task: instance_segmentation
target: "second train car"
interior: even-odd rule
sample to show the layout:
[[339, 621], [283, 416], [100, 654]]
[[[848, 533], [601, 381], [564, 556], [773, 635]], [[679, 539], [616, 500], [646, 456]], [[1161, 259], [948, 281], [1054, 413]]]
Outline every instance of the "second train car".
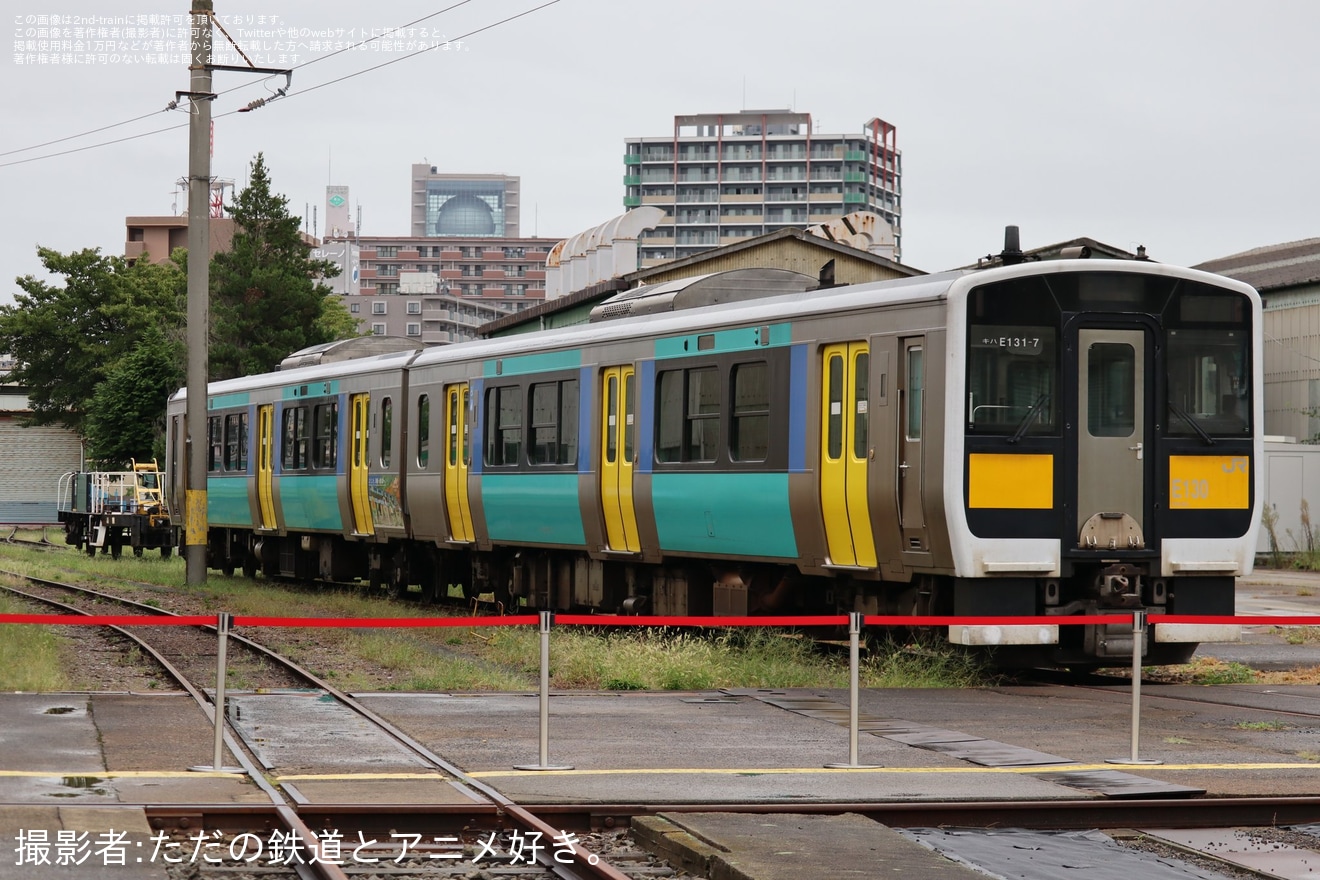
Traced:
[[[1149, 612], [1146, 663], [1183, 662], [1199, 642], [1235, 639], [1235, 626], [1159, 623], [1160, 614], [1232, 615], [1235, 578], [1251, 571], [1261, 495], [1261, 302], [1256, 290], [1226, 278], [1145, 261], [1058, 260], [823, 289], [804, 276], [767, 271], [726, 273], [630, 291], [598, 307], [591, 324], [213, 382], [207, 392], [208, 544], [211, 567], [303, 579], [359, 580], [397, 591], [417, 584], [426, 598], [458, 585], [470, 596], [490, 592], [510, 606], [667, 614], [861, 612], [957, 616], [1090, 615], [1141, 608]], [[997, 646], [998, 662], [1084, 666], [1126, 663], [1133, 647], [1130, 625], [999, 626], [983, 621], [948, 627], [954, 643]], [[185, 389], [170, 400], [169, 472], [176, 497], [181, 490]]]

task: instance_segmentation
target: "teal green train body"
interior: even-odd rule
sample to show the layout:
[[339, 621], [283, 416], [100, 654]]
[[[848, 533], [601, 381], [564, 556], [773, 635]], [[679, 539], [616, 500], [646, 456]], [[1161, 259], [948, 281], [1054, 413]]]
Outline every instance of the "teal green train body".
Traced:
[[[1235, 578], [1251, 571], [1262, 492], [1261, 303], [1254, 289], [1229, 279], [1143, 261], [1075, 260], [1014, 264], [824, 289], [811, 277], [778, 270], [734, 270], [627, 291], [598, 306], [588, 324], [523, 335], [335, 360], [324, 353], [302, 353], [279, 372], [213, 383], [207, 390], [207, 551], [213, 569], [274, 577], [350, 581], [427, 600], [455, 590], [513, 607], [670, 615], [864, 613], [950, 617], [949, 640], [995, 651], [998, 661], [1096, 666], [1130, 663], [1131, 635], [1101, 625], [997, 625], [986, 618], [1149, 612], [1146, 663], [1182, 662], [1200, 642], [1235, 638], [1235, 626], [1160, 623], [1159, 615], [1231, 615]], [[182, 510], [187, 390], [169, 402], [169, 493]]]

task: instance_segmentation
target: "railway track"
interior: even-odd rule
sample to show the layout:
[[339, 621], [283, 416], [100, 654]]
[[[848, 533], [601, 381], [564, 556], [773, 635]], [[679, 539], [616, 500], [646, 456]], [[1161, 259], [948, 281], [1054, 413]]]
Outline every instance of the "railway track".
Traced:
[[[310, 687], [320, 690], [385, 734], [432, 769], [468, 791], [473, 803], [448, 814], [451, 819], [435, 839], [462, 852], [473, 842], [454, 835], [457, 831], [483, 827], [493, 834], [484, 844], [495, 853], [527, 852], [526, 840], [542, 842], [535, 852], [529, 853], [528, 868], [539, 866], [566, 880], [622, 880], [627, 876], [575, 841], [572, 836], [500, 794], [497, 790], [469, 776], [324, 679], [251, 639], [231, 634], [228, 639], [261, 660], [257, 665], [270, 676], [262, 687]], [[114, 626], [122, 637], [133, 641], [195, 700], [215, 723], [215, 705], [198, 681], [205, 681], [206, 658], [215, 656], [213, 627], [152, 626]], [[31, 590], [3, 587], [12, 594], [53, 607], [62, 613], [79, 615], [118, 614], [179, 616], [152, 606], [84, 587], [10, 572], [34, 585]], [[318, 834], [302, 819], [285, 794], [269, 782], [248, 749], [227, 729], [224, 735], [229, 752], [237, 759], [243, 772], [267, 794], [278, 817], [310, 853], [318, 844]], [[335, 864], [319, 864], [320, 876], [333, 879], [345, 876]], [[183, 812], [174, 830], [185, 833], [193, 824], [190, 812]], [[368, 825], [369, 812], [359, 807], [359, 825]], [[78, 605], [54, 597], [53, 592], [77, 599]], [[213, 659], [209, 664], [212, 680], [216, 672]], [[560, 842], [558, 849], [550, 846], [552, 841]], [[163, 813], [154, 817], [164, 824]]]
[[[290, 794], [289, 788], [274, 789], [284, 802], [260, 807], [189, 805], [149, 810], [153, 825], [184, 841], [204, 827], [232, 842], [252, 827], [284, 827], [281, 809], [293, 813], [314, 836], [332, 828], [357, 841], [359, 833], [375, 843], [362, 854], [389, 862], [395, 873], [460, 864], [441, 860], [462, 852], [467, 867], [514, 870], [531, 877], [552, 875], [555, 837], [571, 833], [587, 850], [606, 856], [623, 875], [656, 876], [659, 870], [629, 843], [625, 831], [637, 816], [709, 812], [711, 804], [595, 804], [591, 806], [525, 803], [519, 808], [473, 780], [478, 800], [461, 806], [314, 804]], [[1224, 877], [1295, 876], [1288, 873], [1264, 873], [1246, 863], [1230, 866], [1234, 841], [1298, 869], [1320, 863], [1320, 854], [1309, 846], [1305, 833], [1287, 829], [1320, 821], [1320, 798], [1221, 798], [1160, 801], [1133, 800], [964, 803], [861, 803], [718, 806], [721, 812], [859, 814], [898, 829], [1001, 829], [1009, 826], [1050, 832], [1105, 829], [1127, 849], [1218, 865]], [[520, 821], [519, 810], [539, 818], [545, 830], [540, 832], [546, 864], [519, 864], [512, 855], [536, 828]], [[304, 675], [271, 686], [316, 688], [341, 700], [334, 685], [304, 671]], [[1154, 688], [1146, 698], [1236, 706], [1211, 688], [1200, 698], [1163, 696]], [[461, 782], [462, 774], [422, 748], [413, 752], [437, 771]], [[248, 757], [242, 743], [230, 740], [230, 750], [247, 758], [246, 772], [261, 777], [261, 760]], [[110, 607], [122, 608], [117, 597], [90, 597], [88, 607], [105, 614]], [[214, 656], [214, 636], [198, 631], [199, 648]], [[195, 677], [203, 682], [214, 676], [212, 659], [202, 663]], [[153, 604], [138, 603], [137, 613], [161, 614]], [[417, 836], [420, 843], [405, 854], [405, 835]], [[1316, 711], [1287, 711], [1290, 717], [1315, 717]], [[1076, 687], [1113, 691], [1099, 683]], [[158, 628], [128, 627], [146, 634]], [[1102, 845], [1093, 841], [1074, 841], [1075, 845]], [[346, 708], [354, 700], [346, 694], [341, 697]], [[174, 633], [186, 627], [161, 627]], [[1186, 834], [1165, 834], [1174, 828]]]
[[[826, 820], [863, 816], [994, 876], [1037, 878], [1070, 877], [1079, 857], [1094, 865], [1119, 862], [1135, 877], [1266, 878], [1313, 877], [1320, 841], [1311, 825], [1320, 807], [1320, 798], [1284, 799], [1160, 800], [1119, 802], [869, 803], [720, 805], [719, 813], [741, 813], [773, 825], [777, 818], [810, 816]], [[429, 865], [460, 849], [471, 855], [493, 840], [502, 853], [483, 862], [500, 873], [518, 871], [516, 832], [471, 824], [460, 830], [454, 808], [412, 805], [377, 805], [368, 812], [359, 806], [301, 805], [297, 815], [313, 828], [354, 828], [375, 844], [361, 858], [398, 862], [392, 876]], [[623, 830], [643, 817], [662, 817], [682, 828], [688, 814], [709, 815], [711, 804], [601, 805], [528, 805], [529, 809], [604, 851], [627, 874], [635, 877], [714, 876], [723, 873], [659, 846], [671, 863], [686, 864], [692, 874], [644, 864], [647, 855], [626, 842]], [[148, 812], [154, 828], [211, 829], [225, 844], [270, 820], [270, 807], [230, 806], [155, 808]], [[434, 834], [437, 828], [447, 828], [454, 842], [412, 848], [400, 858], [401, 841]], [[822, 878], [864, 867], [854, 864], [821, 864], [821, 873], [803, 875]], [[536, 866], [521, 865], [519, 876], [539, 877]], [[786, 841], [749, 841], [750, 845], [789, 847]], [[1033, 863], [1016, 874], [1015, 853]], [[995, 837], [1008, 840], [1005, 851], [996, 851]], [[1171, 867], [1187, 873], [1158, 873]]]
[[[49, 549], [60, 549], [65, 546], [49, 540], [49, 530], [52, 526], [40, 527], [28, 527], [13, 525], [7, 526], [0, 526], [0, 531], [8, 529], [8, 534], [3, 537], [4, 542], [13, 545], [36, 548]], [[30, 536], [37, 531], [41, 531], [41, 537], [37, 538]]]

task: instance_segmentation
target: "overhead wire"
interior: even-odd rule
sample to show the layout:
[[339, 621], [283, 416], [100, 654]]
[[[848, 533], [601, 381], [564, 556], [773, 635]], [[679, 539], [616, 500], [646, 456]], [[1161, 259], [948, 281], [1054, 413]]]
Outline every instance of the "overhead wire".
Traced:
[[[383, 33], [349, 45], [290, 68], [290, 70], [299, 70], [334, 56], [369, 44], [404, 29], [409, 28], [474, 1], [460, 0], [459, 1], [428, 15], [389, 29]], [[24, 147], [0, 152], [0, 158], [31, 151], [85, 137], [143, 120], [175, 108], [171, 105], [156, 111], [67, 136]], [[254, 85], [248, 82], [217, 93], [217, 97]], [[235, 45], [235, 49], [252, 65], [222, 26], [220, 31]], [[36, 158], [51, 158], [81, 150], [70, 150]], [[147, 136], [181, 127], [173, 126], [168, 128], [140, 134]], [[13, 162], [0, 164], [0, 168], [23, 163]], [[118, 139], [104, 144], [120, 143], [125, 139]]]
[[285, 98], [306, 94], [400, 62], [454, 43], [461, 42], [481, 33], [506, 24], [554, 5], [558, 4], [562, 0], [549, 0], [545, 3], [460, 35], [452, 40], [447, 40], [373, 66], [288, 94]]
[[[76, 134], [63, 137], [26, 147], [0, 152], [0, 157], [26, 152], [88, 136], [143, 120], [168, 110], [167, 107], [153, 112]], [[53, 155], [63, 155], [61, 152]]]
[[[285, 98], [318, 90], [391, 65], [427, 52], [466, 40], [476, 35], [511, 22], [561, 2], [561, 0], [550, 0], [545, 3], [444, 41], [396, 58], [280, 97]], [[0, 163], [0, 168], [26, 164], [135, 140], [187, 127], [188, 122], [52, 153]], [[349, 45], [290, 68], [295, 71], [371, 43], [472, 2], [474, 0], [461, 0], [447, 7], [407, 23], [391, 28], [383, 33]], [[133, 123], [173, 109], [171, 104], [161, 110], [87, 131], [37, 144], [0, 153], [0, 157], [14, 155], [73, 140]], [[252, 87], [254, 83], [248, 82], [215, 94], [211, 100], [244, 88]], [[238, 109], [214, 115], [213, 119], [223, 118], [242, 111]]]

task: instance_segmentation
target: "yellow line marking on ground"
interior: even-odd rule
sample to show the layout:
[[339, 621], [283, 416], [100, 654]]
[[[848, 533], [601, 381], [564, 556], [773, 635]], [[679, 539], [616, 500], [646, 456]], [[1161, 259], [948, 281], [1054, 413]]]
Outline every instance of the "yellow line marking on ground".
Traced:
[[46, 778], [222, 778], [245, 779], [247, 774], [218, 771], [111, 771], [99, 770], [59, 771], [0, 770], [0, 777]]
[[325, 780], [423, 780], [448, 781], [451, 777], [436, 773], [364, 773], [360, 774], [342, 773], [340, 774], [300, 774], [282, 775], [274, 777], [277, 782], [294, 781]]

